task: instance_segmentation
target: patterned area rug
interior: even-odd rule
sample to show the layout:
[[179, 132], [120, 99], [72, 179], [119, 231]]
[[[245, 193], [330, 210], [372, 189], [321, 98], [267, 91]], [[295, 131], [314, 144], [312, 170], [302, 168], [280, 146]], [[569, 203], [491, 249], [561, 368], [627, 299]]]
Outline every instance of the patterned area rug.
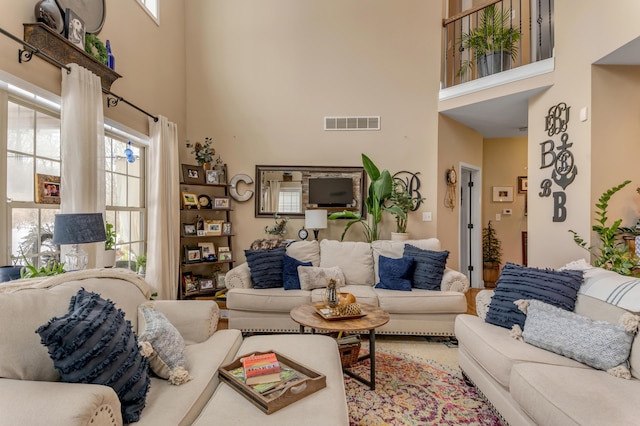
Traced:
[[[462, 378], [460, 370], [453, 369], [433, 361], [391, 351], [376, 350], [376, 391], [371, 391], [369, 387], [345, 375], [345, 385], [351, 425], [503, 425], [499, 419], [479, 395], [474, 387], [469, 386]], [[369, 360], [365, 360], [353, 367], [353, 371], [365, 377], [369, 376]]]

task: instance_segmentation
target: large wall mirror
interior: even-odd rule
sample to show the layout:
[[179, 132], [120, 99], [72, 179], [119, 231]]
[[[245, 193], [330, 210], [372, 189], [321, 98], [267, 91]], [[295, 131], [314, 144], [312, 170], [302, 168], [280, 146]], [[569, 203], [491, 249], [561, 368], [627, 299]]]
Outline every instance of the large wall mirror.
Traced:
[[292, 217], [303, 217], [306, 209], [324, 208], [330, 212], [347, 210], [356, 211], [364, 216], [365, 212], [363, 205], [364, 201], [365, 173], [362, 167], [289, 166], [288, 166], [257, 165], [255, 174], [256, 180], [255, 217], [271, 217], [275, 214]]

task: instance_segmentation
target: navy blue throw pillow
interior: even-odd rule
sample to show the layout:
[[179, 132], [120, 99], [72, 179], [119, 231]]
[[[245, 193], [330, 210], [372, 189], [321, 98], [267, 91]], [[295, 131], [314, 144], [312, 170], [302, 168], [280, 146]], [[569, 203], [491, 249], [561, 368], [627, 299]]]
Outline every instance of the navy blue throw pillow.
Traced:
[[102, 299], [99, 295], [80, 289], [71, 299], [68, 313], [63, 316], [53, 318], [47, 323], [36, 330], [42, 342], [47, 348], [55, 368], [60, 374], [63, 382], [106, 385], [112, 387], [120, 399], [123, 422], [129, 423], [138, 421], [145, 404], [146, 397], [150, 384], [148, 360], [140, 354], [137, 338], [133, 332], [129, 321], [125, 319], [125, 314], [109, 300]]
[[303, 262], [290, 256], [285, 253], [283, 257], [283, 285], [285, 290], [301, 289], [297, 266], [312, 266], [312, 262]]
[[550, 269], [540, 269], [507, 263], [502, 270], [489, 306], [485, 321], [492, 324], [506, 328], [511, 329], [514, 324], [518, 324], [523, 330], [526, 317], [513, 302], [520, 299], [535, 299], [569, 311], [573, 311], [578, 291], [583, 281], [583, 272], [578, 270], [570, 270], [558, 271]]
[[440, 290], [445, 267], [449, 251], [436, 251], [421, 249], [415, 246], [405, 243], [403, 257], [413, 257], [415, 265], [412, 280], [412, 286], [415, 288], [429, 290]]
[[285, 252], [285, 246], [267, 250], [245, 250], [245, 255], [250, 271], [253, 283], [253, 287], [259, 289], [283, 287], [283, 259]]
[[411, 291], [411, 278], [413, 271], [414, 260], [412, 257], [390, 258], [380, 255], [378, 272], [380, 279], [380, 283], [376, 284], [375, 288], [406, 291]]

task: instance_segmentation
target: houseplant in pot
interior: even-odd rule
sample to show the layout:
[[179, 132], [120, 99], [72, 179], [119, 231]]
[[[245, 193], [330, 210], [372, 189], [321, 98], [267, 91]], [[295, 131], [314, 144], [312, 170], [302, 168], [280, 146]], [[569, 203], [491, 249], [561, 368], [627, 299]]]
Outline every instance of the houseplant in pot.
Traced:
[[204, 170], [211, 170], [214, 157], [215, 153], [215, 149], [211, 146], [213, 141], [211, 137], [206, 137], [204, 144], [196, 142], [194, 146], [194, 150], [190, 152], [194, 154], [198, 165], [202, 166]]
[[393, 189], [391, 194], [388, 199], [389, 203], [386, 210], [396, 217], [396, 232], [391, 233], [391, 240], [403, 241], [408, 239], [408, 233], [406, 232], [409, 212], [415, 210], [424, 199], [421, 197], [414, 197], [408, 189], [407, 182], [399, 178], [393, 178]]
[[476, 27], [471, 29], [466, 33], [462, 33], [458, 43], [463, 49], [470, 49], [469, 58], [463, 61], [458, 72], [458, 76], [463, 77], [473, 66], [478, 66], [479, 76], [482, 77], [511, 68], [511, 62], [517, 59], [519, 43], [521, 36], [520, 29], [511, 25], [511, 16], [512, 12], [510, 8], [503, 8], [493, 4], [483, 9], [480, 13], [479, 21]]
[[115, 247], [117, 235], [114, 229], [114, 225], [106, 221], [105, 230], [106, 236], [105, 245], [105, 249], [103, 261], [105, 267], [114, 267], [115, 263], [116, 254]]
[[483, 261], [483, 279], [485, 287], [493, 288], [500, 275], [500, 266], [502, 258], [502, 253], [501, 242], [498, 238], [495, 229], [489, 220], [487, 228], [483, 228], [482, 237]]
[[370, 218], [370, 223], [363, 219], [359, 213], [350, 211], [337, 212], [332, 214], [328, 217], [329, 220], [342, 219], [349, 219], [341, 236], [341, 240], [343, 240], [347, 231], [356, 223], [362, 224], [365, 237], [368, 243], [379, 239], [378, 230], [378, 225], [382, 219], [382, 212], [386, 210], [393, 213], [402, 214], [396, 206], [385, 206], [385, 203], [391, 195], [393, 187], [393, 179], [389, 171], [385, 169], [381, 171], [378, 168], [365, 154], [361, 154], [362, 158], [363, 166], [369, 178], [368, 196], [365, 200], [365, 205]]

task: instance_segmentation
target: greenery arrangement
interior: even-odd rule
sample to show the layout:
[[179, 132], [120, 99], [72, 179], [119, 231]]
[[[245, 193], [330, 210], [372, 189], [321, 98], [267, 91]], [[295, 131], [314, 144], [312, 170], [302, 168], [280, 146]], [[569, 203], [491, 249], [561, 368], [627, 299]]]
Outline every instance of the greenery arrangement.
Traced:
[[136, 270], [139, 272], [142, 267], [143, 270], [146, 269], [146, 265], [147, 259], [146, 255], [138, 255], [136, 258]]
[[362, 219], [360, 214], [356, 212], [346, 211], [333, 213], [328, 218], [329, 220], [342, 219], [350, 219], [345, 228], [341, 236], [341, 240], [343, 240], [347, 231], [356, 223], [362, 224], [366, 240], [369, 242], [379, 239], [378, 230], [378, 225], [382, 219], [382, 212], [387, 211], [395, 215], [406, 218], [406, 214], [395, 204], [387, 206], [385, 204], [392, 194], [394, 184], [393, 178], [387, 169], [380, 171], [376, 165], [365, 154], [361, 154], [363, 166], [369, 178], [368, 196], [365, 200], [365, 204], [368, 214], [371, 218], [371, 225], [364, 219]]
[[194, 150], [190, 152], [195, 155], [195, 159], [201, 167], [205, 163], [212, 163], [215, 153], [215, 149], [211, 146], [213, 142], [211, 137], [206, 137], [204, 144], [199, 143], [201, 142], [196, 142], [194, 146]]
[[483, 228], [482, 235], [483, 263], [487, 263], [500, 264], [502, 261], [502, 251], [501, 242], [497, 236], [495, 228], [492, 225], [490, 220], [487, 227]]
[[286, 232], [286, 227], [290, 217], [281, 217], [277, 214], [274, 214], [275, 225], [271, 226], [265, 226], [264, 230], [266, 234], [273, 235], [280, 237], [284, 236]]
[[115, 247], [117, 235], [114, 229], [114, 225], [108, 222], [106, 222], [105, 229], [106, 236], [105, 245], [105, 250], [111, 250], [115, 249]]
[[618, 234], [622, 219], [615, 220], [610, 226], [607, 223], [609, 218], [607, 214], [608, 204], [612, 196], [631, 182], [630, 180], [626, 180], [622, 184], [613, 187], [604, 192], [600, 197], [596, 206], [596, 220], [597, 224], [592, 226], [592, 230], [598, 234], [600, 241], [600, 247], [590, 246], [573, 230], [568, 231], [573, 234], [574, 242], [589, 252], [594, 258], [592, 265], [617, 272], [622, 275], [634, 275], [634, 271], [638, 266], [638, 260], [634, 254], [630, 253], [625, 243], [618, 238]]
[[21, 278], [31, 278], [47, 276], [51, 276], [59, 274], [66, 272], [64, 268], [64, 263], [59, 263], [54, 260], [49, 262], [44, 266], [38, 268], [34, 265], [22, 254], [22, 258], [24, 262], [24, 265], [21, 270], [20, 273]]
[[464, 60], [458, 72], [458, 76], [463, 76], [472, 68], [476, 65], [478, 61], [486, 55], [493, 53], [506, 52], [510, 55], [512, 60], [517, 59], [518, 49], [518, 43], [521, 37], [520, 28], [511, 26], [511, 18], [512, 12], [510, 8], [504, 9], [493, 4], [484, 8], [480, 14], [479, 24], [467, 33], [462, 33], [458, 43], [465, 49], [471, 49], [470, 55], [471, 59]]
[[106, 48], [102, 41], [98, 37], [88, 32], [85, 36], [85, 52], [95, 58], [102, 63], [106, 65], [108, 62], [108, 53]]
[[[406, 233], [409, 212], [414, 210], [418, 204], [425, 199], [421, 197], [413, 197], [412, 195], [408, 190], [407, 182], [399, 178], [393, 178], [393, 189], [391, 194], [388, 199], [390, 203], [388, 211], [389, 211], [396, 217], [396, 233]], [[391, 210], [391, 206], [396, 206], [398, 210], [395, 209]]]

